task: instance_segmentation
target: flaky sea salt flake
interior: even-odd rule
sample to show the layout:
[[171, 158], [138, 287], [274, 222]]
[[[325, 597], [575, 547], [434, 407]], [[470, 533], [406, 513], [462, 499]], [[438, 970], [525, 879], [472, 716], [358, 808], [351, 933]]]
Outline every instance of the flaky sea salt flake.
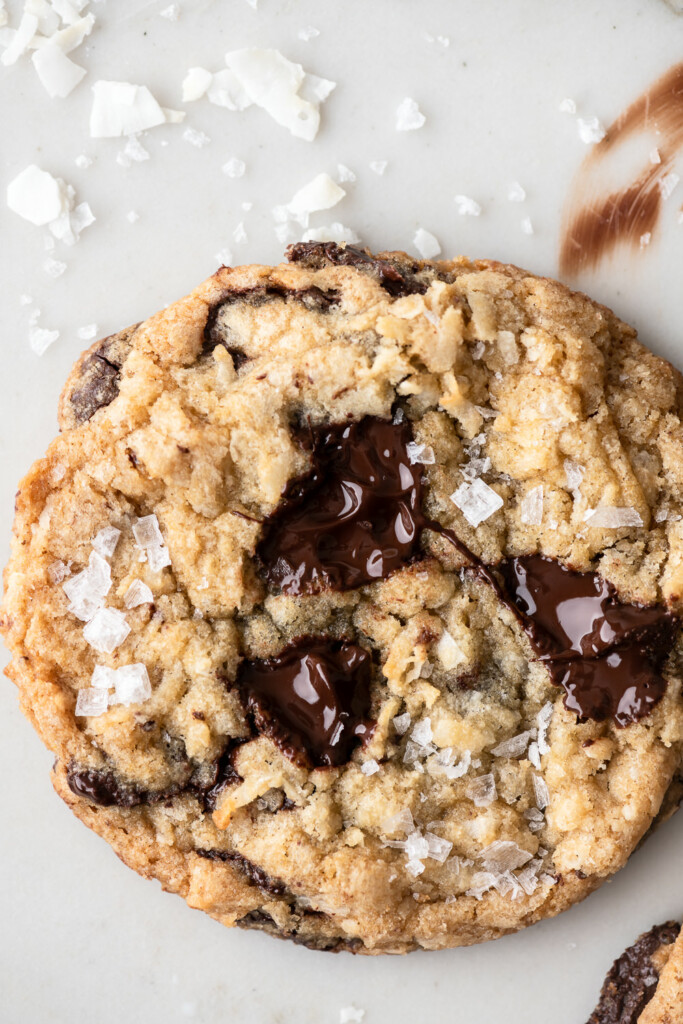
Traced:
[[402, 831], [405, 833], [411, 833], [414, 829], [414, 825], [412, 813], [408, 808], [404, 808], [383, 822], [383, 830], [388, 833]]
[[363, 1020], [365, 1016], [365, 1011], [352, 1005], [340, 1009], [339, 1024], [360, 1024]]
[[667, 200], [680, 182], [680, 176], [674, 171], [670, 171], [659, 180], [658, 185], [661, 196], [663, 200]]
[[599, 506], [595, 509], [588, 509], [584, 516], [584, 520], [587, 526], [608, 529], [617, 529], [627, 527], [643, 527], [643, 521], [637, 510], [629, 506], [624, 507], [612, 506]]
[[526, 752], [529, 743], [532, 736], [532, 732], [527, 730], [503, 741], [491, 750], [491, 754], [497, 757], [515, 758], [520, 756]]
[[365, 776], [370, 776], [377, 773], [381, 768], [378, 763], [374, 758], [364, 762], [361, 766], [361, 771]]
[[107, 710], [109, 701], [107, 691], [103, 689], [91, 688], [85, 688], [78, 691], [75, 713], [76, 716], [98, 716], [102, 714]]
[[144, 664], [136, 663], [131, 665], [123, 666], [116, 670], [115, 693], [112, 703], [122, 704], [127, 706], [132, 704], [141, 703], [149, 698], [152, 693], [151, 686], [147, 670]]
[[379, 176], [382, 176], [385, 172], [388, 166], [388, 161], [383, 160], [381, 161], [371, 161], [369, 164], [370, 169]]
[[178, 20], [180, 16], [180, 5], [174, 3], [163, 9], [159, 12], [160, 16], [172, 22], [174, 22]]
[[507, 197], [510, 202], [523, 202], [526, 198], [526, 192], [519, 182], [511, 182], [508, 189]]
[[222, 165], [221, 171], [228, 177], [235, 179], [243, 177], [246, 170], [246, 163], [242, 160], [236, 157], [232, 157]]
[[503, 506], [503, 500], [497, 493], [482, 480], [478, 478], [469, 483], [463, 483], [451, 496], [451, 500], [460, 510], [470, 525], [475, 528], [488, 519]]
[[430, 832], [425, 832], [425, 840], [427, 841], [428, 851], [427, 856], [432, 859], [440, 863], [445, 863], [453, 847], [453, 843]]
[[549, 701], [544, 704], [537, 717], [537, 725], [538, 733], [537, 744], [539, 755], [545, 755], [550, 751], [550, 747], [547, 741], [547, 736], [553, 714], [554, 708], [553, 703]]
[[560, 112], [565, 113], [571, 114], [575, 114], [577, 109], [575, 101], [571, 98], [564, 98], [560, 103], [558, 108]]
[[29, 344], [33, 352], [38, 356], [42, 356], [47, 350], [60, 336], [59, 330], [51, 330], [35, 326], [30, 328], [29, 333]]
[[534, 235], [534, 229], [533, 224], [530, 217], [524, 217], [520, 223], [521, 229], [524, 234], [530, 235]]
[[492, 774], [486, 774], [472, 779], [467, 788], [467, 795], [477, 807], [489, 806], [497, 798], [497, 791], [495, 781]]
[[48, 275], [54, 279], [57, 279], [65, 273], [67, 269], [67, 264], [62, 261], [56, 260], [49, 256], [43, 263], [43, 269]]
[[211, 139], [205, 132], [189, 127], [183, 131], [183, 140], [196, 148], [202, 148], [210, 144]]
[[113, 555], [121, 535], [121, 531], [115, 527], [111, 526], [106, 526], [98, 532], [91, 542], [93, 549], [99, 553], [104, 559], [110, 559]]
[[522, 523], [528, 525], [540, 526], [543, 518], [543, 510], [544, 496], [543, 485], [539, 485], [527, 492], [520, 503], [520, 518]]
[[414, 442], [410, 442], [406, 445], [406, 449], [411, 465], [419, 464], [426, 465], [431, 465], [435, 463], [435, 454], [432, 448], [427, 445]]
[[300, 40], [307, 42], [314, 38], [318, 37], [320, 35], [320, 31], [313, 26], [309, 25], [302, 28], [298, 31], [297, 35]]
[[523, 866], [532, 858], [532, 854], [518, 846], [515, 842], [508, 840], [497, 840], [482, 849], [478, 856], [487, 871], [503, 873]]
[[402, 132], [420, 129], [426, 122], [426, 117], [421, 112], [416, 101], [410, 97], [406, 97], [399, 105], [396, 111], [396, 130]]
[[604, 139], [606, 132], [605, 128], [597, 117], [592, 117], [586, 119], [579, 117], [577, 120], [577, 126], [579, 137], [586, 145], [598, 143]]
[[56, 586], [57, 585], [70, 576], [71, 571], [68, 565], [61, 560], [57, 560], [47, 567], [47, 573], [51, 583]]
[[396, 716], [392, 719], [392, 723], [397, 734], [400, 735], [404, 735], [407, 731], [411, 722], [411, 716], [407, 711], [406, 713]]
[[480, 204], [470, 197], [462, 194], [458, 194], [453, 198], [457, 208], [457, 211], [460, 215], [479, 216], [482, 211]]
[[98, 326], [95, 322], [91, 324], [85, 325], [77, 329], [77, 336], [79, 340], [86, 341], [92, 340], [98, 335]]
[[123, 613], [114, 608], [100, 608], [86, 625], [83, 632], [84, 637], [89, 645], [99, 652], [109, 654], [122, 644], [130, 632], [130, 628]]
[[341, 163], [337, 165], [337, 179], [339, 183], [348, 182], [356, 182], [356, 174], [349, 168], [345, 165]]
[[418, 228], [413, 239], [413, 243], [423, 259], [433, 259], [441, 253], [441, 247], [435, 236], [431, 233], [422, 228]]
[[533, 774], [532, 781], [536, 803], [539, 810], [542, 811], [548, 806], [550, 799], [549, 789], [544, 779], [540, 776]]
[[345, 190], [340, 187], [327, 173], [320, 173], [314, 179], [297, 191], [288, 205], [288, 209], [293, 216], [304, 215], [323, 210], [329, 209], [337, 204], [346, 194]]

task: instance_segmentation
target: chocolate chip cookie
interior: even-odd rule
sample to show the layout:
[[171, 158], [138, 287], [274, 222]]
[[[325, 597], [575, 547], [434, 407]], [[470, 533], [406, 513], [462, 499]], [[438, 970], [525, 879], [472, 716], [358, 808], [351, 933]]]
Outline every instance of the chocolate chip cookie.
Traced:
[[683, 734], [680, 620], [683, 589], [683, 379], [608, 310], [552, 281], [491, 261], [416, 261], [405, 255], [312, 243], [290, 246], [287, 265], [222, 268], [193, 294], [145, 322], [95, 345], [75, 366], [60, 401], [61, 434], [20, 485], [2, 621], [23, 709], [56, 757], [53, 785], [80, 818], [107, 840], [126, 863], [227, 925], [258, 928], [315, 948], [379, 954], [469, 944], [502, 935], [568, 908], [620, 868], [656, 818], [680, 763]]
[[598, 1005], [589, 1019], [588, 1024], [683, 1024], [683, 938], [680, 925], [672, 921], [653, 928], [644, 934], [615, 961], [605, 980]]

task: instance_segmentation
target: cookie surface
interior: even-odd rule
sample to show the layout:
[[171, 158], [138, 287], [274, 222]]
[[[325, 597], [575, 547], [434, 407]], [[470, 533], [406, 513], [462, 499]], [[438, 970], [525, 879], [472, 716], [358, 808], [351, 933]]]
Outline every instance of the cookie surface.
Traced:
[[680, 925], [672, 921], [655, 927], [642, 935], [613, 964], [605, 980], [597, 1007], [589, 1019], [588, 1024], [681, 1024], [683, 1020], [683, 938]]
[[375, 953], [447, 947], [495, 938], [571, 906], [621, 867], [657, 816], [680, 762], [683, 731], [679, 616], [683, 583], [681, 375], [641, 346], [632, 330], [584, 296], [513, 267], [461, 259], [435, 263], [312, 244], [292, 247], [289, 265], [222, 269], [191, 295], [144, 323], [94, 345], [77, 363], [61, 398], [61, 434], [19, 487], [12, 558], [6, 571], [3, 625], [24, 710], [57, 758], [53, 785], [78, 816], [107, 840], [126, 863], [226, 924], [260, 928], [316, 948]]

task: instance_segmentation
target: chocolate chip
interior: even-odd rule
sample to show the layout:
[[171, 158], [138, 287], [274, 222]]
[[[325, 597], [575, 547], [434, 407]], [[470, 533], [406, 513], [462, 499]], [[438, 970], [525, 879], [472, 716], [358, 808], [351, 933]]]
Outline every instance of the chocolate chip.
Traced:
[[232, 864], [240, 870], [248, 879], [250, 883], [258, 887], [262, 892], [275, 896], [283, 896], [287, 891], [285, 884], [281, 880], [271, 877], [259, 867], [240, 854], [216, 849], [196, 849], [196, 853], [205, 859], [216, 860]]
[[229, 741], [223, 753], [214, 766], [213, 777], [202, 798], [205, 809], [209, 811], [215, 810], [218, 798], [227, 787], [243, 781], [233, 764], [234, 755], [239, 746], [249, 740], [236, 738]]
[[88, 421], [99, 409], [107, 406], [115, 399], [118, 393], [120, 380], [120, 371], [130, 351], [133, 334], [137, 328], [133, 327], [104, 339], [80, 364], [78, 382], [69, 395], [68, 400], [74, 424], [81, 424]]
[[599, 1003], [586, 1024], [635, 1024], [643, 1010], [655, 993], [659, 976], [652, 959], [653, 955], [663, 946], [670, 945], [675, 942], [680, 931], [680, 925], [675, 922], [667, 922], [644, 934], [614, 962], [602, 987]]
[[87, 799], [100, 806], [108, 806], [133, 807], [146, 802], [148, 794], [135, 788], [121, 785], [112, 771], [79, 768], [75, 763], [71, 763], [67, 770], [67, 782], [72, 792], [77, 796]]
[[532, 646], [546, 666], [553, 682], [565, 690], [565, 706], [580, 718], [601, 721], [611, 717], [621, 728], [648, 715], [664, 694], [667, 685], [661, 671], [675, 641], [680, 625], [679, 618], [663, 606], [621, 603], [613, 586], [595, 572], [576, 572], [553, 559], [537, 554], [510, 559], [500, 565], [508, 594], [523, 615]]
[[351, 643], [314, 638], [303, 638], [289, 645], [277, 656], [262, 660], [243, 662], [238, 673], [236, 685], [257, 732], [269, 736], [292, 761], [309, 766], [336, 766], [347, 762], [354, 746], [370, 736], [373, 726], [368, 719], [370, 700], [371, 656], [364, 649]]
[[346, 590], [383, 579], [419, 555], [422, 493], [422, 466], [412, 466], [406, 449], [413, 435], [408, 420], [398, 423], [369, 417], [355, 423], [312, 428], [304, 438], [312, 448], [310, 473], [291, 482], [275, 512], [266, 521], [257, 552], [266, 580], [286, 593], [294, 595], [325, 589]]
[[341, 246], [336, 243], [302, 242], [289, 245], [286, 255], [289, 262], [301, 264], [312, 269], [319, 269], [331, 265], [353, 266], [365, 271], [377, 279], [383, 288], [393, 297], [398, 297], [411, 294], [423, 294], [427, 291], [428, 283], [416, 277], [420, 270], [419, 264], [407, 257], [395, 256], [390, 259], [383, 259], [373, 256], [369, 250], [357, 248], [353, 246]]

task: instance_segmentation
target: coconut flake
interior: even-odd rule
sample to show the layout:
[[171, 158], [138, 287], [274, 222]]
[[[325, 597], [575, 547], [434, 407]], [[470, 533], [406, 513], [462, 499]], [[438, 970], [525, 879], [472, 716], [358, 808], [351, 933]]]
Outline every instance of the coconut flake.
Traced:
[[469, 483], [464, 483], [450, 496], [452, 501], [460, 510], [470, 525], [475, 528], [490, 517], [503, 506], [503, 499], [481, 479], [476, 479]]
[[364, 762], [361, 766], [361, 771], [365, 776], [370, 776], [376, 773], [381, 769], [378, 763], [375, 759], [371, 759]]
[[64, 98], [72, 92], [84, 77], [86, 73], [85, 69], [72, 61], [58, 45], [48, 42], [33, 53], [32, 60], [40, 81], [51, 98]]
[[94, 97], [90, 118], [90, 135], [94, 138], [111, 138], [132, 135], [168, 122], [176, 123], [184, 118], [184, 113], [166, 110], [162, 108], [147, 87], [125, 82], [99, 80], [92, 88]]
[[114, 608], [100, 608], [84, 628], [83, 635], [88, 644], [101, 653], [110, 654], [123, 643], [130, 632], [130, 628], [123, 613]]
[[543, 485], [539, 485], [528, 492], [523, 498], [520, 504], [520, 519], [523, 524], [538, 526], [542, 524], [544, 495]]
[[131, 665], [123, 666], [116, 670], [115, 687], [115, 695], [111, 700], [111, 704], [122, 704], [127, 706], [133, 704], [140, 703], [148, 699], [152, 693], [151, 686], [147, 670], [144, 664], [136, 663]]
[[110, 559], [115, 550], [122, 532], [113, 526], [106, 526], [100, 530], [91, 542], [92, 546], [103, 558]]
[[346, 194], [345, 190], [335, 183], [327, 173], [320, 173], [310, 182], [297, 191], [288, 205], [288, 209], [293, 216], [306, 216], [311, 213], [328, 209], [336, 205]]
[[606, 136], [606, 130], [600, 121], [597, 117], [593, 117], [585, 119], [579, 117], [577, 120], [577, 126], [579, 137], [584, 144], [590, 144], [599, 143]]
[[456, 203], [457, 211], [460, 215], [480, 216], [482, 208], [473, 198], [460, 194], [454, 197], [454, 202]]
[[65, 183], [60, 179], [55, 179], [52, 175], [32, 163], [11, 181], [7, 188], [7, 204], [10, 209], [26, 220], [37, 226], [42, 226], [54, 221], [62, 215], [69, 212], [69, 195]]
[[399, 105], [396, 111], [396, 131], [410, 131], [419, 129], [426, 123], [426, 116], [420, 112], [417, 102], [413, 98], [406, 97]]
[[440, 254], [442, 250], [438, 241], [434, 235], [422, 228], [418, 228], [413, 239], [413, 243], [420, 254], [424, 259], [430, 259], [434, 258]]
[[212, 85], [214, 77], [211, 72], [201, 67], [193, 67], [188, 70], [182, 83], [182, 102], [192, 102], [198, 100], [204, 96]]
[[9, 44], [1, 55], [0, 60], [4, 66], [11, 66], [26, 52], [38, 29], [38, 19], [35, 15], [25, 12], [16, 31], [14, 33]]
[[617, 529], [625, 527], [643, 527], [643, 521], [637, 510], [631, 506], [625, 507], [599, 506], [595, 509], [588, 509], [584, 515], [584, 521], [588, 527], [611, 529]]
[[78, 691], [75, 712], [75, 716], [98, 716], [104, 713], [108, 707], [108, 694], [106, 690], [95, 688], [85, 688]]
[[468, 785], [466, 792], [468, 798], [472, 800], [476, 806], [481, 807], [490, 805], [497, 798], [497, 791], [494, 776], [489, 773], [472, 779]]
[[290, 62], [278, 50], [248, 48], [226, 54], [225, 61], [228, 69], [232, 71], [250, 102], [264, 109], [275, 121], [288, 129], [292, 135], [312, 142], [318, 132], [320, 120], [319, 107], [321, 94], [329, 95], [336, 83], [318, 80], [314, 90], [318, 94], [313, 101], [299, 95], [306, 76], [301, 65]]

